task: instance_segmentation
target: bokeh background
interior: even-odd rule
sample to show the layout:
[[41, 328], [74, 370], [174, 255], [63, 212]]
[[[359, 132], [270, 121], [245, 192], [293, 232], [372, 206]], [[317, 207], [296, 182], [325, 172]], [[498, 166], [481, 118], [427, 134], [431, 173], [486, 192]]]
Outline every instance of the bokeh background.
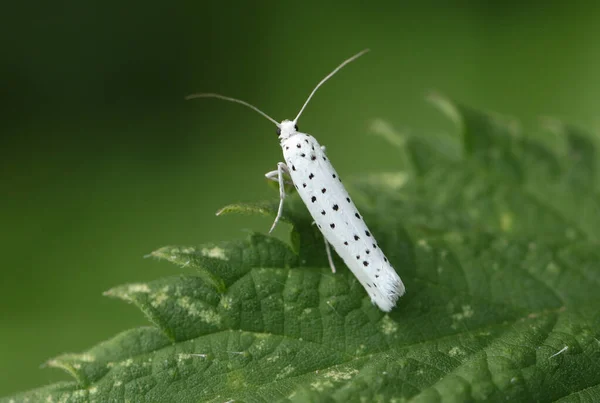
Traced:
[[525, 128], [536, 128], [538, 116], [552, 115], [597, 132], [600, 128], [600, 2], [467, 2], [427, 1], [413, 4], [351, 1], [239, 2], [102, 1], [15, 2], [1, 6], [0, 101], [0, 253], [2, 257], [0, 288], [0, 396], [70, 377], [56, 370], [38, 368], [46, 359], [64, 352], [79, 352], [125, 329], [146, 324], [141, 314], [126, 304], [102, 297], [102, 292], [121, 283], [147, 281], [186, 270], [142, 257], [156, 248], [169, 244], [195, 245], [204, 242], [245, 238], [247, 229], [267, 231], [269, 218], [236, 216], [214, 217], [216, 209], [234, 201], [253, 201], [278, 197], [262, 176], [282, 159], [272, 124], [243, 107], [215, 100], [183, 101], [187, 93], [211, 90], [248, 100], [278, 119], [293, 118], [314, 85], [343, 59], [368, 46], [373, 52], [352, 64], [321, 89], [303, 115], [299, 126], [326, 144], [331, 159], [345, 176], [399, 169], [396, 151], [366, 130], [372, 118], [382, 117], [399, 129], [423, 136], [454, 128], [423, 99], [432, 88], [470, 105], [519, 117]]

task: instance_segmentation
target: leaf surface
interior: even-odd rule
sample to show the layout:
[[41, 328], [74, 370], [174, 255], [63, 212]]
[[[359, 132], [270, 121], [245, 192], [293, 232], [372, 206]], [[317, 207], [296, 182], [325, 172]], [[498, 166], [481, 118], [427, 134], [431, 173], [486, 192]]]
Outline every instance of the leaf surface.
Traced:
[[[14, 396], [4, 401], [206, 401], [213, 402], [338, 401], [459, 402], [463, 401], [600, 402], [600, 215], [595, 139], [575, 128], [553, 122], [552, 130], [563, 140], [558, 148], [520, 133], [514, 122], [437, 97], [434, 101], [460, 125], [459, 133], [445, 138], [451, 152], [445, 152], [434, 142], [397, 134], [387, 125], [384, 129], [406, 164], [404, 171], [358, 177], [347, 185], [370, 227], [406, 285], [407, 293], [392, 312], [386, 315], [371, 304], [363, 288], [338, 258], [336, 275], [329, 270], [321, 236], [298, 197], [292, 196], [286, 202], [284, 220], [292, 225], [290, 244], [256, 232], [243, 241], [189, 247], [168, 246], [151, 253], [156, 258], [166, 260], [193, 274], [169, 277], [148, 283], [122, 285], [105, 293], [138, 306], [153, 326], [126, 331], [84, 353], [64, 355], [48, 361], [47, 366], [62, 368], [74, 376], [74, 382], [51, 385]], [[222, 213], [243, 212], [274, 215], [276, 203], [228, 205]]]

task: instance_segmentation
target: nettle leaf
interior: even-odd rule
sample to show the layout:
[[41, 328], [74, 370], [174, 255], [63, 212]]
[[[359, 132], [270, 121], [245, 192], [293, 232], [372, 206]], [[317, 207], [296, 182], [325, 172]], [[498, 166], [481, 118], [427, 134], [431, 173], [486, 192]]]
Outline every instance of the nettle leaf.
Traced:
[[[349, 182], [348, 188], [387, 255], [405, 282], [407, 293], [391, 313], [385, 314], [372, 305], [363, 288], [338, 258], [336, 275], [328, 269], [323, 240], [297, 195], [286, 200], [284, 221], [292, 225], [290, 243], [255, 232], [247, 240], [189, 247], [168, 246], [151, 253], [153, 257], [176, 264], [184, 274], [141, 284], [129, 284], [108, 290], [105, 294], [136, 305], [154, 326], [129, 330], [83, 353], [60, 356], [46, 363], [70, 372], [75, 381], [52, 385], [10, 397], [4, 401], [195, 401], [302, 402], [395, 401], [430, 402], [493, 401], [563, 402], [600, 401], [600, 198], [598, 193], [597, 156], [594, 139], [576, 128], [554, 122], [553, 132], [563, 140], [557, 148], [523, 135], [512, 120], [470, 109], [438, 96], [434, 100], [460, 126], [458, 136], [449, 135], [439, 143], [397, 133], [384, 121], [373, 127], [396, 146], [403, 164], [403, 171], [368, 175]], [[276, 200], [264, 203], [225, 206], [221, 213], [256, 213], [274, 216]]]

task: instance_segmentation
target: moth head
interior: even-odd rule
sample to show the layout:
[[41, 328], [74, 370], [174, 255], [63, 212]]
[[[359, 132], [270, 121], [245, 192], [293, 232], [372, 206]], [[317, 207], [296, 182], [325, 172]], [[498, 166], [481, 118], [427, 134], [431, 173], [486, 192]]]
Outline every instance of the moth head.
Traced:
[[277, 133], [279, 137], [280, 140], [284, 140], [294, 135], [298, 132], [298, 127], [294, 121], [287, 120], [283, 120], [279, 125], [277, 129]]

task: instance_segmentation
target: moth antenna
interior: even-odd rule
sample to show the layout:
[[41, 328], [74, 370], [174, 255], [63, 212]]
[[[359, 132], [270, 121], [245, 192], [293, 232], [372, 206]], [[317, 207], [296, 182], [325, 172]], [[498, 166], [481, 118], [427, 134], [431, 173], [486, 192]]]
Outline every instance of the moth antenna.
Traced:
[[313, 90], [305, 102], [300, 111], [294, 120], [294, 124], [296, 124], [299, 118], [312, 97], [322, 84], [323, 84], [334, 75], [347, 64], [355, 60], [364, 54], [370, 51], [370, 49], [364, 49], [364, 50], [347, 59], [343, 62], [324, 78], [321, 80]]
[[186, 100], [194, 99], [199, 98], [216, 98], [231, 102], [237, 103], [245, 106], [257, 112], [272, 122], [278, 127], [281, 125], [274, 119], [258, 108], [252, 105], [247, 102], [237, 99], [214, 93], [198, 93], [196, 94], [192, 94], [185, 97]]

